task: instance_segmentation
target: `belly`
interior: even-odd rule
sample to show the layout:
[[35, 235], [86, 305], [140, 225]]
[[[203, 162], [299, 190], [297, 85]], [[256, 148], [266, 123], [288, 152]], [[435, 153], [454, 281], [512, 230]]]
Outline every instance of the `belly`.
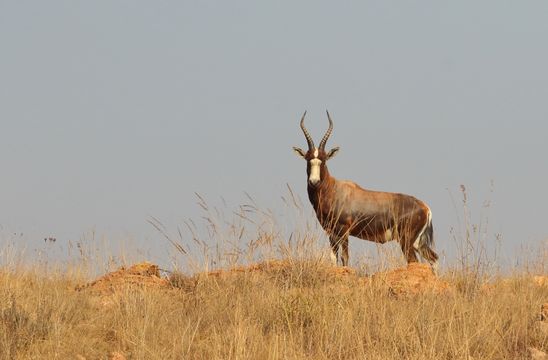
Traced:
[[378, 243], [385, 243], [394, 240], [394, 234], [391, 228], [384, 227], [380, 228], [370, 227], [359, 228], [358, 227], [350, 229], [349, 235], [365, 240], [372, 241]]
[[337, 219], [335, 231], [341, 235], [346, 234], [365, 240], [372, 241], [378, 243], [384, 243], [393, 240], [395, 235], [393, 227], [393, 223], [388, 217], [378, 214], [374, 216], [364, 217], [349, 216], [351, 215], [341, 216]]

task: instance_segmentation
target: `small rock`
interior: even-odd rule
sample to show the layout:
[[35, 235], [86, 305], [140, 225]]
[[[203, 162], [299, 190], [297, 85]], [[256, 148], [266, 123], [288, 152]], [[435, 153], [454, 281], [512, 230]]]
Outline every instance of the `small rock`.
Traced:
[[111, 360], [126, 360], [126, 358], [121, 352], [115, 351], [110, 353], [108, 359]]
[[533, 282], [538, 286], [544, 286], [548, 285], [548, 276], [533, 276]]
[[533, 347], [529, 347], [531, 348], [528, 348], [532, 360], [548, 360], [548, 355], [544, 352], [540, 350]]
[[548, 303], [544, 303], [541, 307], [541, 312], [540, 317], [541, 321], [547, 321], [548, 319]]

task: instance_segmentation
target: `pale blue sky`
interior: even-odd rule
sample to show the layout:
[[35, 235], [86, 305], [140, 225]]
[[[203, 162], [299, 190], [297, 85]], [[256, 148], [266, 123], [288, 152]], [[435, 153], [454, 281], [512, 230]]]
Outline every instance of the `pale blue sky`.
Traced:
[[308, 110], [307, 126], [317, 140], [328, 125], [324, 109], [330, 110], [336, 126], [328, 146], [341, 145], [340, 154], [329, 163], [333, 176], [354, 180], [366, 188], [414, 194], [433, 208], [437, 247], [452, 257], [448, 230], [457, 220], [447, 188], [457, 195], [459, 184], [468, 186], [474, 221], [493, 181], [495, 185], [490, 218], [492, 233], [503, 234], [503, 248], [510, 254], [522, 245], [536, 246], [547, 238], [548, 170], [546, 164], [548, 122], [548, 1], [356, 1], [352, 2], [296, 1], [12, 1], [0, 0], [0, 234], [9, 241], [15, 232], [25, 234], [16, 241], [33, 248], [46, 236], [56, 236], [61, 245], [92, 229], [114, 242], [129, 236], [157, 262], [172, 250], [145, 220], [152, 214], [173, 228], [187, 218], [200, 218], [194, 191], [212, 199], [225, 198], [230, 208], [245, 200], [244, 190], [256, 198], [260, 205], [283, 212], [280, 202], [287, 182], [306, 201], [305, 163], [293, 154], [291, 146], [306, 146], [298, 124], [302, 111]]

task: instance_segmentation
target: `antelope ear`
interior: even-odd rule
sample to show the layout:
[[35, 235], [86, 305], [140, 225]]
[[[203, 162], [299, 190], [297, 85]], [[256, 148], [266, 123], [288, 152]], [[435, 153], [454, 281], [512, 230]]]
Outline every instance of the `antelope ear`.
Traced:
[[340, 148], [338, 147], [336, 147], [332, 149], [328, 152], [327, 156], [327, 160], [328, 160], [335, 156], [338, 152]]
[[297, 147], [293, 147], [293, 149], [295, 153], [303, 158], [305, 158], [306, 154], [303, 150]]

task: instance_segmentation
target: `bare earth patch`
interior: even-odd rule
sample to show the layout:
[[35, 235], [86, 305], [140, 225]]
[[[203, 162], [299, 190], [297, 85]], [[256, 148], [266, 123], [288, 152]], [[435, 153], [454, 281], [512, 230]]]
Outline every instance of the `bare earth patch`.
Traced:
[[372, 278], [373, 281], [380, 281], [388, 286], [391, 294], [398, 296], [413, 295], [428, 292], [439, 294], [446, 294], [454, 292], [454, 288], [447, 282], [438, 278], [433, 272], [429, 265], [417, 263], [412, 263], [404, 267], [389, 271], [375, 274]]
[[[412, 263], [405, 267], [377, 273], [370, 277], [357, 275], [355, 270], [351, 268], [316, 264], [315, 269], [319, 273], [330, 278], [357, 280], [364, 286], [379, 284], [387, 286], [390, 294], [397, 296], [406, 296], [429, 292], [440, 294], [453, 293], [454, 289], [449, 283], [436, 277], [428, 264]], [[127, 267], [122, 267], [115, 271], [102, 276], [86, 285], [80, 286], [76, 290], [89, 290], [104, 295], [111, 294], [125, 287], [130, 286], [162, 288], [169, 289], [171, 285], [169, 280], [161, 277], [158, 266], [149, 262], [144, 262]], [[229, 269], [216, 270], [196, 275], [198, 277], [225, 277], [253, 273], [268, 273], [289, 271], [296, 263], [284, 260], [272, 260], [245, 266], [239, 266]]]
[[108, 273], [89, 283], [82, 286], [78, 286], [76, 290], [90, 290], [102, 294], [111, 294], [118, 290], [128, 286], [150, 287], [159, 288], [169, 288], [170, 284], [167, 279], [160, 277], [159, 267], [153, 263], [143, 262], [131, 266], [127, 268], [123, 267], [113, 272]]
[[[228, 276], [245, 273], [258, 273], [271, 272], [288, 271], [295, 267], [295, 266], [302, 265], [302, 263], [286, 260], [270, 260], [246, 266], [238, 266], [228, 269], [221, 269], [208, 272], [200, 275], [219, 277]], [[314, 263], [314, 269], [323, 274], [334, 276], [356, 276], [356, 272], [354, 269], [347, 267], [337, 267], [325, 264], [326, 263]]]

